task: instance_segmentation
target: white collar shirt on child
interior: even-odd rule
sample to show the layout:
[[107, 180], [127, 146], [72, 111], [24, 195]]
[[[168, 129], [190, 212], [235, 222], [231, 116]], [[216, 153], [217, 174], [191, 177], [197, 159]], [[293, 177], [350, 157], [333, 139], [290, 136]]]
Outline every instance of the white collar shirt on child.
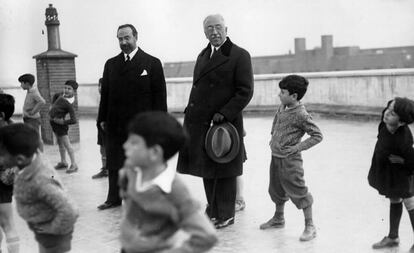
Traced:
[[162, 172], [160, 174], [150, 181], [146, 182], [142, 182], [142, 172], [140, 168], [136, 167], [134, 168], [137, 173], [136, 178], [136, 184], [135, 188], [138, 192], [142, 192], [147, 190], [148, 189], [153, 186], [158, 186], [163, 191], [166, 193], [171, 193], [172, 183], [174, 179], [176, 171], [173, 167], [168, 167]]

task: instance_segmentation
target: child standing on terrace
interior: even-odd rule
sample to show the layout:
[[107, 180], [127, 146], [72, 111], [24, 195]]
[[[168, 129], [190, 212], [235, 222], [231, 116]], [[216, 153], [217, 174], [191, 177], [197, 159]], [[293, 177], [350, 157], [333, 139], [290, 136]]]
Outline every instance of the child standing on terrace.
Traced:
[[[414, 101], [406, 98], [397, 97], [389, 102], [382, 114], [382, 120], [379, 125], [377, 140], [368, 177], [369, 184], [374, 188], [378, 190], [379, 194], [384, 196], [390, 199], [390, 210], [389, 217], [390, 221], [389, 233], [380, 241], [372, 245], [373, 249], [378, 249], [398, 246], [400, 240], [398, 231], [403, 209], [403, 202], [407, 210], [414, 231], [414, 179], [413, 175], [414, 169], [414, 160], [413, 137], [408, 125], [414, 122]], [[414, 253], [414, 244], [409, 252]]]
[[[190, 192], [176, 173], [175, 168], [167, 166], [166, 162], [184, 145], [186, 138], [185, 132], [179, 122], [172, 116], [165, 112], [152, 111], [139, 114], [128, 124], [128, 139], [123, 145], [126, 157], [124, 167], [119, 172], [120, 195], [124, 200], [124, 213], [121, 225], [121, 244], [123, 253], [150, 252], [154, 253], [169, 252], [190, 252], [195, 253], [207, 251], [214, 246], [217, 240], [215, 229], [195, 199], [191, 196]], [[183, 238], [179, 232], [183, 232], [187, 235]]]
[[[52, 106], [49, 112], [50, 118], [50, 123], [53, 131], [57, 139], [61, 161], [55, 166], [55, 169], [66, 169], [66, 173], [75, 173], [78, 169], [75, 159], [74, 151], [71, 145], [68, 134], [69, 126], [67, 125], [74, 124], [77, 122], [73, 105], [75, 98], [75, 92], [78, 87], [77, 82], [73, 80], [69, 80], [65, 82], [63, 94], [59, 93], [55, 94], [52, 100]], [[71, 162], [69, 169], [66, 160], [66, 151], [68, 152]], [[70, 119], [66, 119], [66, 115], [69, 115]]]
[[[279, 83], [280, 91], [279, 96], [281, 104], [276, 113], [271, 132], [272, 136], [270, 144], [272, 155], [270, 169], [269, 193], [272, 200], [276, 205], [276, 210], [274, 216], [268, 221], [260, 226], [260, 229], [281, 228], [285, 226], [284, 211], [284, 206], [285, 202], [291, 199], [298, 209], [302, 209], [304, 214], [305, 222], [305, 228], [300, 238], [301, 241], [309, 241], [316, 237], [316, 231], [312, 217], [312, 210], [313, 198], [305, 184], [304, 177], [303, 163], [302, 159], [301, 152], [310, 148], [320, 142], [323, 138], [320, 130], [306, 110], [304, 106], [300, 101], [306, 93], [308, 85], [308, 80], [301, 76], [295, 75], [290, 75], [283, 78]], [[310, 137], [303, 141], [300, 141], [306, 132]]]

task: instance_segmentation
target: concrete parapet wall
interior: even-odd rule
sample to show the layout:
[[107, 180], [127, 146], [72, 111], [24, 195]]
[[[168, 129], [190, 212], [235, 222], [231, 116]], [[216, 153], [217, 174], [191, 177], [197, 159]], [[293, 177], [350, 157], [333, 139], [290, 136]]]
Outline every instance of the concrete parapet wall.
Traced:
[[[299, 73], [309, 79], [310, 84], [307, 93], [303, 99], [309, 110], [313, 111], [327, 113], [352, 114], [362, 114], [376, 115], [380, 113], [386, 102], [396, 96], [401, 96], [414, 99], [414, 69], [391, 69], [385, 70], [343, 71], [333, 72]], [[274, 110], [276, 106], [280, 103], [278, 96], [279, 90], [278, 83], [286, 74], [255, 75], [255, 89], [253, 97], [245, 111], [263, 111]], [[167, 95], [169, 112], [182, 112], [187, 104], [192, 84], [192, 78], [167, 78]], [[78, 91], [78, 105], [80, 114], [96, 114], [99, 103], [99, 96], [97, 84], [80, 84]], [[21, 109], [24, 100], [25, 92], [16, 85], [16, 87], [3, 87], [3, 90], [15, 96], [16, 100], [16, 114], [21, 113]]]

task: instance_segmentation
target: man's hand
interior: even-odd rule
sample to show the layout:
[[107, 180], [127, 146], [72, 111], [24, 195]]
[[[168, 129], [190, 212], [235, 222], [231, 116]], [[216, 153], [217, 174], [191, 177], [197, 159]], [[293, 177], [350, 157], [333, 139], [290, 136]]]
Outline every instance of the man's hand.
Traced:
[[391, 163], [394, 164], [404, 164], [404, 160], [405, 161], [402, 157], [396, 155], [390, 154], [388, 158]]
[[213, 119], [212, 119], [214, 123], [218, 123], [216, 124], [224, 122], [225, 118], [222, 114], [218, 113], [216, 113], [213, 115]]

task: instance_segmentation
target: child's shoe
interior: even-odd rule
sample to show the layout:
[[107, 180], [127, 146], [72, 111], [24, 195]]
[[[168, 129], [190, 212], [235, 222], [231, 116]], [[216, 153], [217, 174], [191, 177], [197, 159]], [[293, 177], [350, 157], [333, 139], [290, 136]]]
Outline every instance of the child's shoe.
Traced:
[[59, 162], [54, 168], [57, 170], [62, 170], [67, 168], [68, 166], [68, 164], [64, 162]]
[[299, 239], [301, 241], [309, 241], [315, 238], [316, 236], [316, 229], [314, 225], [312, 224], [308, 224], [310, 225], [306, 225], [304, 230], [302, 234]]
[[245, 209], [246, 205], [244, 200], [242, 199], [236, 199], [235, 206], [235, 212], [241, 211]]
[[398, 246], [400, 241], [398, 237], [396, 238], [391, 238], [387, 236], [380, 241], [372, 245], [372, 248], [375, 249], [380, 249], [385, 248], [394, 247]]
[[260, 229], [265, 230], [265, 229], [274, 228], [283, 228], [285, 225], [285, 221], [283, 215], [279, 215], [275, 213], [275, 214], [271, 219], [264, 223], [260, 225]]
[[76, 165], [71, 165], [66, 171], [67, 174], [70, 174], [78, 171], [78, 166]]

